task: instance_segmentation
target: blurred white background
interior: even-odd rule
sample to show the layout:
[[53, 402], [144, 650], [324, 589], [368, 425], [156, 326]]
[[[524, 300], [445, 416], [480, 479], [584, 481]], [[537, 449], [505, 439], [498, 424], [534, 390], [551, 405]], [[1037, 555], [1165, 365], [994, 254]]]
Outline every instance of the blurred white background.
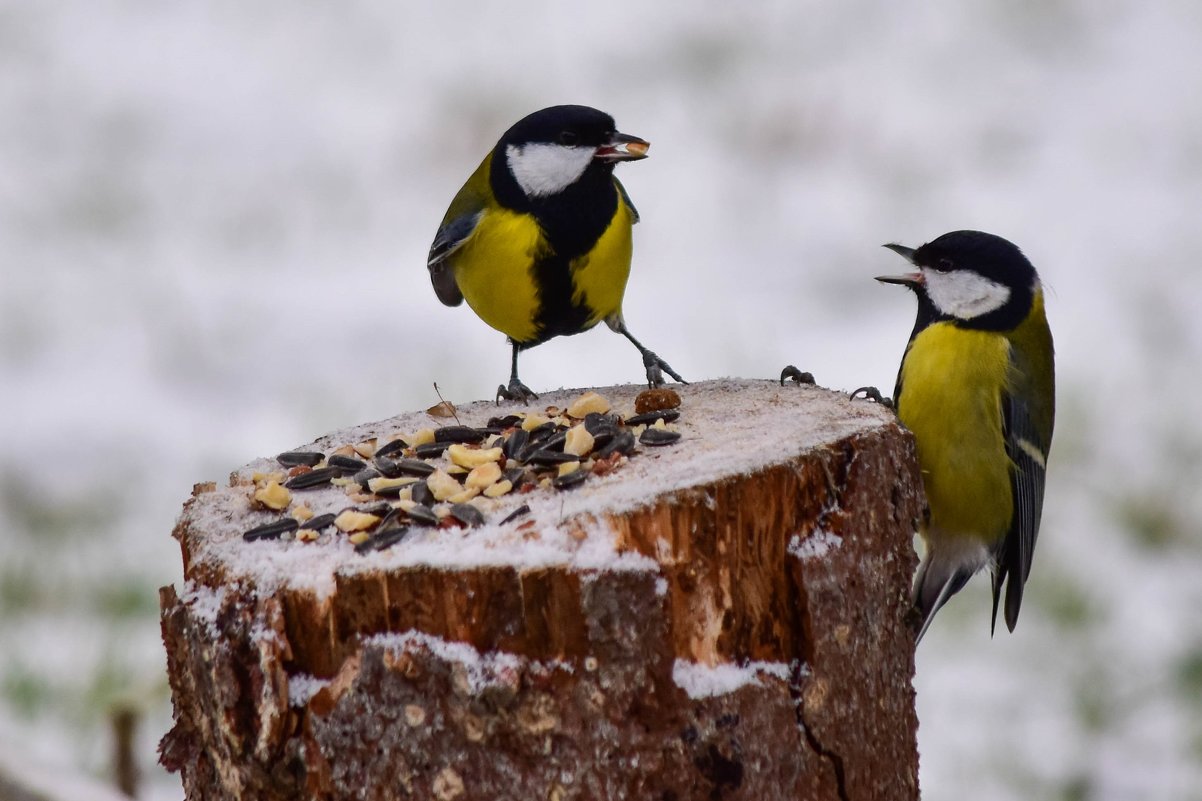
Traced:
[[[523, 114], [552, 103], [589, 103], [615, 115], [620, 129], [652, 140], [651, 159], [618, 169], [642, 215], [625, 309], [632, 331], [688, 378], [774, 376], [791, 361], [834, 388], [890, 387], [915, 313], [910, 295], [870, 279], [903, 266], [881, 243], [919, 244], [953, 228], [982, 228], [1018, 242], [1044, 275], [1058, 351], [1060, 408], [1040, 547], [1017, 633], [988, 638], [988, 580], [981, 578], [943, 611], [918, 653], [921, 779], [926, 800], [1202, 798], [1202, 424], [1196, 411], [1202, 350], [1202, 6], [1194, 0], [975, 0], [625, 4], [309, 2], [0, 1], [0, 749], [17, 748], [46, 764], [102, 775], [109, 769], [109, 710], [130, 703], [145, 713], [138, 740], [146, 798], [178, 799], [179, 781], [155, 766], [154, 746], [171, 721], [158, 628], [156, 588], [180, 579], [179, 551], [168, 532], [192, 484], [340, 427], [435, 403], [432, 381], [455, 403], [489, 396], [508, 373], [508, 346], [465, 308], [442, 308], [428, 284], [424, 255], [448, 201], [500, 133]], [[534, 389], [639, 381], [639, 357], [623, 339], [601, 328], [526, 353], [521, 376]]]

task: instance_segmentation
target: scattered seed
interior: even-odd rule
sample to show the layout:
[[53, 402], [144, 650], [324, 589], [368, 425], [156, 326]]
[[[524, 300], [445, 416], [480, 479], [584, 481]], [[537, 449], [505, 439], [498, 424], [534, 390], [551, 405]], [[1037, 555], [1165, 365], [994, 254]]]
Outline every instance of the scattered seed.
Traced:
[[296, 533], [295, 538], [298, 542], [309, 543], [317, 541], [320, 536], [318, 532], [311, 530], [301, 530]]
[[415, 448], [422, 445], [435, 442], [435, 433], [433, 429], [429, 428], [425, 428], [416, 432], [410, 440], [410, 444]]
[[529, 432], [520, 428], [516, 428], [509, 436], [502, 445], [502, 449], [504, 456], [508, 459], [516, 459], [529, 441]]
[[297, 530], [299, 524], [293, 517], [285, 517], [278, 520], [252, 528], [244, 532], [242, 536], [245, 541], [251, 542], [263, 539], [276, 539], [285, 533]]
[[465, 486], [472, 487], [484, 490], [498, 481], [502, 475], [502, 471], [500, 466], [497, 462], [493, 461], [481, 465], [471, 470], [465, 481]]
[[628, 431], [622, 431], [615, 436], [602, 448], [596, 451], [595, 456], [599, 459], [608, 457], [612, 454], [617, 453], [628, 455], [633, 449], [636, 443], [634, 435]]
[[565, 437], [564, 452], [578, 456], [585, 456], [594, 448], [594, 436], [581, 424], [573, 427], [568, 431]]
[[351, 481], [364, 489], [368, 489], [370, 481], [381, 477], [380, 472], [370, 466], [352, 476]]
[[530, 414], [525, 417], [521, 424], [521, 428], [529, 432], [549, 422], [549, 418], [536, 414]]
[[553, 480], [552, 485], [557, 489], [567, 489], [578, 485], [584, 481], [588, 476], [588, 471], [577, 469], [557, 477]]
[[589, 414], [584, 418], [583, 423], [586, 429], [595, 436], [601, 432], [611, 430], [616, 430], [619, 420], [613, 416], [608, 414], [594, 413]]
[[657, 410], [636, 415], [626, 419], [625, 424], [630, 427], [641, 425], [650, 425], [655, 423], [660, 420], [669, 423], [676, 421], [680, 417], [680, 412], [675, 409], [665, 409], [663, 410]]
[[365, 545], [363, 552], [370, 550], [384, 550], [402, 541], [410, 532], [409, 528], [396, 527], [377, 534]]
[[305, 504], [300, 504], [293, 509], [291, 513], [292, 517], [302, 524], [313, 518], [314, 514], [312, 510]]
[[680, 432], [664, 429], [651, 427], [642, 432], [639, 438], [639, 442], [645, 445], [652, 446], [662, 446], [671, 444], [677, 442], [681, 437]]
[[514, 486], [511, 480], [503, 479], [494, 483], [483, 490], [483, 494], [487, 497], [492, 498], [500, 497], [510, 492]]
[[577, 419], [583, 419], [587, 414], [594, 413], [604, 414], [611, 408], [608, 400], [595, 392], [590, 391], [583, 394], [568, 406], [567, 415]]
[[408, 443], [403, 439], [398, 437], [386, 443], [375, 450], [374, 457], [377, 459], [395, 454], [409, 447]]
[[313, 467], [320, 463], [325, 458], [323, 453], [307, 451], [294, 451], [279, 454], [276, 458], [279, 464], [286, 467], [304, 466]]
[[409, 519], [418, 524], [429, 526], [436, 526], [440, 524], [440, 519], [431, 507], [423, 504], [417, 504], [406, 512]]
[[334, 522], [335, 527], [341, 531], [346, 532], [364, 531], [377, 525], [381, 518], [376, 515], [349, 509], [339, 513]]
[[530, 513], [531, 510], [528, 504], [523, 504], [500, 521], [500, 526], [511, 522], [522, 516]]
[[396, 478], [377, 477], [370, 479], [367, 483], [368, 489], [373, 493], [382, 497], [394, 497], [405, 487], [415, 483], [419, 480], [415, 477], [409, 476], [403, 476]]
[[440, 457], [451, 443], [445, 442], [432, 442], [416, 446], [414, 450], [417, 457], [424, 459]]
[[523, 419], [522, 416], [515, 414], [510, 414], [502, 417], [492, 417], [487, 422], [487, 427], [503, 430], [520, 425]]
[[435, 502], [435, 498], [426, 481], [421, 481], [411, 486], [411, 499], [418, 504], [432, 506]]
[[543, 450], [538, 450], [522, 460], [530, 465], [541, 466], [557, 466], [566, 462], [578, 461], [578, 457], [572, 454]]
[[472, 427], [456, 425], [442, 427], [434, 431], [435, 442], [458, 443], [480, 443], [487, 435]]
[[442, 501], [459, 492], [461, 488], [458, 482], [446, 472], [442, 470], [437, 470], [427, 478], [426, 483], [435, 500]]
[[328, 484], [333, 479], [341, 475], [342, 471], [335, 467], [325, 467], [311, 470], [297, 475], [288, 480], [284, 485], [287, 489], [298, 490], [309, 489]]
[[273, 511], [282, 511], [287, 508], [291, 500], [291, 493], [276, 480], [271, 480], [266, 485], [256, 490], [253, 495], [254, 501]]
[[353, 544], [357, 546], [365, 543], [372, 537], [367, 531], [357, 531], [349, 535], [348, 540]]
[[363, 460], [339, 454], [335, 454], [330, 457], [328, 461], [328, 467], [337, 468], [344, 474], [354, 474], [366, 468], [367, 464]]
[[325, 528], [334, 523], [336, 516], [334, 513], [325, 513], [311, 518], [299, 526], [304, 530], [313, 530], [318, 531]]
[[571, 461], [563, 463], [558, 466], [557, 475], [559, 476], [563, 476], [575, 471], [579, 470], [581, 465], [579, 461]]
[[374, 456], [376, 449], [376, 440], [373, 438], [353, 445], [353, 449], [358, 455], [364, 459], [370, 459]]
[[483, 525], [485, 521], [484, 517], [480, 510], [468, 503], [454, 503], [450, 508], [450, 515], [462, 523], [469, 527], [474, 527]]
[[453, 464], [470, 469], [491, 462], [495, 462], [502, 458], [503, 452], [501, 448], [473, 449], [461, 444], [453, 444], [448, 447], [447, 456]]

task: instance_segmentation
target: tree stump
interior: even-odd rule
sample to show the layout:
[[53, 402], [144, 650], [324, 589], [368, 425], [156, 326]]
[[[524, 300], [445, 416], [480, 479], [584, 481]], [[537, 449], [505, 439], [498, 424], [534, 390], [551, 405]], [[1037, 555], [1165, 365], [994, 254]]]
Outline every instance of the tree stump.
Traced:
[[[912, 688], [914, 641], [908, 617], [914, 527], [924, 502], [911, 439], [887, 409], [825, 390], [759, 381], [712, 381], [680, 387], [679, 442], [661, 448], [644, 445], [572, 489], [540, 488], [478, 503], [487, 521], [483, 526], [416, 529], [389, 549], [359, 553], [346, 535], [330, 528], [318, 541], [243, 540], [243, 531], [281, 516], [254, 504], [255, 474], [281, 470], [275, 460], [258, 460], [234, 473], [227, 487], [197, 485], [173, 533], [182, 545], [185, 585], [161, 589], [162, 622], [176, 722], [161, 744], [163, 764], [182, 773], [187, 799], [649, 799], [664, 801], [699, 799], [918, 799], [916, 725]], [[322, 452], [456, 422], [415, 413], [330, 434], [303, 449]], [[290, 510], [302, 501], [319, 515], [355, 505], [343, 488], [293, 491]], [[475, 427], [515, 409], [482, 402], [457, 409], [462, 424]], [[620, 414], [631, 415], [639, 387], [598, 389]], [[580, 391], [547, 393], [530, 412], [569, 407]], [[523, 503], [530, 513], [501, 523]]]

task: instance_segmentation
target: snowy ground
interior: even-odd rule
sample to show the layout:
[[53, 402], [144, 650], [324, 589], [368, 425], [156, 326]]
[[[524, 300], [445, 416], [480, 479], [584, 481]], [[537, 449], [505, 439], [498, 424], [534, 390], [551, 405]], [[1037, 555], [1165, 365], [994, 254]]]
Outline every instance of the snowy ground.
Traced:
[[[920, 243], [952, 228], [981, 227], [1019, 242], [1045, 276], [1058, 352], [1061, 400], [1041, 545], [1018, 632], [988, 639], [986, 582], [979, 581], [941, 614], [917, 657], [922, 780], [927, 800], [1202, 798], [1202, 497], [1202, 425], [1194, 409], [1202, 351], [1202, 270], [1202, 8], [1193, 0], [848, 2], [569, 4], [214, 3], [119, 0], [35, 3], [0, 0], [0, 513], [0, 739], [47, 762], [101, 775], [108, 764], [107, 712], [116, 704], [139, 705], [148, 798], [178, 798], [178, 782], [154, 766], [153, 746], [169, 723], [155, 588], [179, 579], [178, 549], [167, 535], [191, 484], [346, 425], [433, 404], [433, 380], [453, 402], [487, 397], [508, 371], [505, 342], [466, 311], [439, 306], [425, 277], [424, 254], [448, 200], [502, 129], [524, 113], [557, 102], [584, 102], [613, 112], [623, 130], [652, 140], [651, 159], [619, 169], [642, 214], [625, 314], [633, 331], [688, 377], [771, 376], [793, 361], [831, 387], [890, 386], [914, 314], [911, 297], [870, 277], [901, 266], [881, 242]], [[636, 381], [642, 369], [622, 339], [600, 330], [527, 353], [521, 375], [534, 389]]]

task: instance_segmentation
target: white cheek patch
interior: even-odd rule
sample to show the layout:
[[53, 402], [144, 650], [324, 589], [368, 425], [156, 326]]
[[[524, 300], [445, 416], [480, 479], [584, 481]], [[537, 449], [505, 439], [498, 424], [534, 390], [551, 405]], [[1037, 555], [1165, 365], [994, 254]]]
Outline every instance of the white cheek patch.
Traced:
[[963, 269], [942, 273], [927, 269], [922, 269], [927, 295], [940, 312], [960, 319], [967, 320], [995, 311], [1007, 303], [1012, 291], [1006, 286], [995, 282], [973, 271]]
[[594, 157], [595, 147], [570, 147], [548, 143], [538, 143], [521, 146], [509, 145], [505, 151], [509, 170], [527, 197], [542, 197], [558, 194], [579, 179]]

